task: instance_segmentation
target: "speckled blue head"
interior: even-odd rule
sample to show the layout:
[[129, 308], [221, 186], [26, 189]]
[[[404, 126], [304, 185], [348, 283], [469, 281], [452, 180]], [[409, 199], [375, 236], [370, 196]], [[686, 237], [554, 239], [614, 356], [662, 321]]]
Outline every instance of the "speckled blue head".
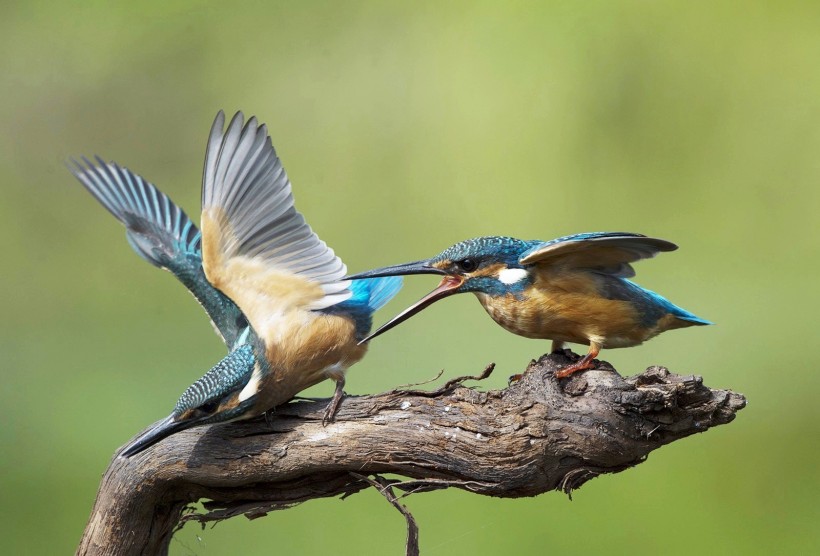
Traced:
[[531, 283], [531, 279], [524, 266], [519, 262], [521, 255], [540, 243], [536, 241], [527, 241], [509, 237], [497, 236], [485, 236], [462, 241], [450, 247], [429, 261], [429, 265], [450, 275], [462, 278], [462, 282], [453, 293], [474, 292], [492, 295], [520, 294]]
[[510, 295], [519, 296], [533, 281], [525, 265], [519, 263], [520, 256], [542, 242], [538, 241], [528, 241], [502, 236], [485, 236], [459, 242], [432, 258], [373, 270], [349, 276], [350, 279], [356, 279], [413, 274], [439, 274], [444, 276], [438, 287], [362, 341], [366, 342], [399, 324], [438, 300], [457, 293], [474, 292], [493, 296]]
[[484, 236], [463, 241], [451, 246], [429, 261], [434, 264], [450, 262], [456, 263], [465, 259], [471, 259], [484, 265], [499, 263], [511, 268], [523, 268], [519, 263], [519, 259], [522, 254], [542, 242], [538, 241], [526, 241], [510, 237], [496, 236]]

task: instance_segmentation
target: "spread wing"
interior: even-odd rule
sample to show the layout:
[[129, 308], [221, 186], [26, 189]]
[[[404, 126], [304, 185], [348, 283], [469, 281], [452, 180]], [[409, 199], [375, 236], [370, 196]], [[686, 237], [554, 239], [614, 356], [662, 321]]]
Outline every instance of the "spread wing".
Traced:
[[171, 271], [201, 303], [227, 344], [232, 345], [236, 339], [236, 331], [233, 325], [236, 309], [232, 302], [219, 292], [208, 282], [202, 268], [199, 230], [179, 206], [147, 180], [114, 162], [107, 163], [97, 156], [93, 163], [83, 156], [82, 163], [72, 159], [69, 169], [92, 196], [119, 220], [125, 226], [128, 242], [139, 256], [153, 265]]
[[72, 159], [69, 169], [88, 191], [110, 212], [126, 226], [128, 240], [138, 255], [153, 265], [170, 271], [178, 276], [193, 272], [199, 265], [200, 254], [199, 231], [184, 212], [150, 182], [113, 162], [107, 163], [96, 156], [96, 164], [83, 157], [81, 162]]
[[341, 281], [347, 268], [328, 246], [317, 237], [294, 206], [290, 182], [270, 140], [265, 126], [252, 117], [243, 125], [243, 113], [237, 113], [223, 132], [225, 115], [220, 111], [213, 124], [207, 147], [202, 190], [202, 242], [203, 266], [208, 280], [236, 303], [263, 337], [284, 314], [297, 310], [314, 310], [327, 308], [350, 298], [349, 281]]
[[639, 234], [615, 232], [593, 232], [562, 237], [535, 246], [521, 256], [519, 260], [520, 264], [554, 264], [577, 268], [586, 268], [606, 274], [627, 278], [634, 276], [635, 272], [630, 263], [643, 259], [654, 257], [657, 253], [677, 249], [676, 245], [665, 240], [647, 237]]

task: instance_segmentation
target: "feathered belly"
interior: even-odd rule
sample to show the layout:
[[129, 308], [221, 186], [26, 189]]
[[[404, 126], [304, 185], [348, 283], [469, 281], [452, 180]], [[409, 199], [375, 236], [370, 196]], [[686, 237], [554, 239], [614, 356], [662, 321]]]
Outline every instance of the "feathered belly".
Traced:
[[515, 334], [529, 338], [558, 340], [578, 343], [586, 340], [585, 336], [577, 332], [578, 324], [561, 317], [560, 313], [553, 310], [547, 304], [536, 304], [530, 301], [518, 300], [512, 296], [494, 297], [483, 294], [477, 294], [482, 305], [492, 319], [505, 329]]
[[605, 347], [624, 347], [639, 344], [644, 340], [642, 330], [636, 326], [635, 311], [628, 303], [575, 293], [566, 293], [552, 296], [538, 295], [519, 300], [511, 295], [493, 297], [482, 294], [476, 294], [488, 314], [501, 326], [512, 333], [529, 338], [544, 339], [584, 344], [594, 341]]
[[300, 392], [328, 378], [342, 379], [346, 370], [364, 356], [367, 346], [358, 346], [353, 320], [342, 316], [310, 312], [290, 317], [290, 322], [281, 322], [272, 333], [271, 342], [266, 341], [267, 350], [266, 355], [271, 372], [261, 378], [258, 395], [259, 404], [273, 407], [287, 401]]

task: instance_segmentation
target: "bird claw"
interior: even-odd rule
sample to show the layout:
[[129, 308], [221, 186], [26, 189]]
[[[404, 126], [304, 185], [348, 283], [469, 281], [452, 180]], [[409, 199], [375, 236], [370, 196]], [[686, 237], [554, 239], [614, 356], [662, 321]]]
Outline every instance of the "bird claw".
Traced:
[[523, 376], [523, 374], [519, 373], [511, 375], [508, 379], [508, 387], [517, 382], [521, 380]]
[[264, 418], [266, 423], [268, 427], [272, 429], [273, 428], [272, 419], [275, 412], [275, 408], [272, 408], [264, 412]]
[[329, 403], [323, 415], [322, 422], [322, 426], [325, 427], [329, 424], [335, 421], [335, 416], [341, 404], [341, 401], [344, 395], [337, 400], [335, 396]]
[[322, 426], [325, 427], [329, 424], [335, 421], [335, 417], [340, 407], [342, 401], [346, 394], [343, 389], [344, 387], [344, 380], [342, 380], [337, 382], [333, 397], [332, 397], [327, 406], [323, 415], [322, 422]]
[[555, 371], [555, 377], [559, 379], [565, 378], [570, 376], [576, 372], [595, 368], [597, 363], [595, 360], [584, 357], [576, 363]]

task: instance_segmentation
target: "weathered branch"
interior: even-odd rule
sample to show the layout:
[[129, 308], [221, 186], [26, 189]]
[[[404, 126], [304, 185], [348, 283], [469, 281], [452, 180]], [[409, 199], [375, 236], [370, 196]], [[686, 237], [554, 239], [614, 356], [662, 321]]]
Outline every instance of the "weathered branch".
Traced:
[[[521, 380], [500, 391], [480, 392], [452, 380], [436, 391], [399, 390], [377, 395], [345, 398], [335, 423], [322, 427], [321, 420], [326, 401], [296, 401], [279, 408], [272, 419], [196, 428], [181, 432], [130, 459], [115, 457], [105, 474], [77, 554], [166, 554], [172, 534], [187, 521], [219, 520], [241, 514], [253, 518], [312, 499], [349, 495], [378, 483], [388, 500], [401, 510], [393, 489], [412, 492], [454, 487], [489, 496], [524, 497], [559, 489], [568, 493], [599, 474], [618, 472], [643, 462], [652, 450], [708, 428], [730, 422], [745, 404], [744, 396], [727, 390], [710, 390], [697, 376], [678, 376], [661, 367], [651, 367], [640, 375], [623, 379], [604, 361], [595, 369], [558, 382], [552, 373], [575, 357], [568, 353], [548, 355], [530, 365]], [[194, 514], [188, 505], [205, 498], [206, 514]], [[407, 480], [387, 482], [377, 474], [398, 474]], [[407, 511], [408, 525], [415, 524]]]

